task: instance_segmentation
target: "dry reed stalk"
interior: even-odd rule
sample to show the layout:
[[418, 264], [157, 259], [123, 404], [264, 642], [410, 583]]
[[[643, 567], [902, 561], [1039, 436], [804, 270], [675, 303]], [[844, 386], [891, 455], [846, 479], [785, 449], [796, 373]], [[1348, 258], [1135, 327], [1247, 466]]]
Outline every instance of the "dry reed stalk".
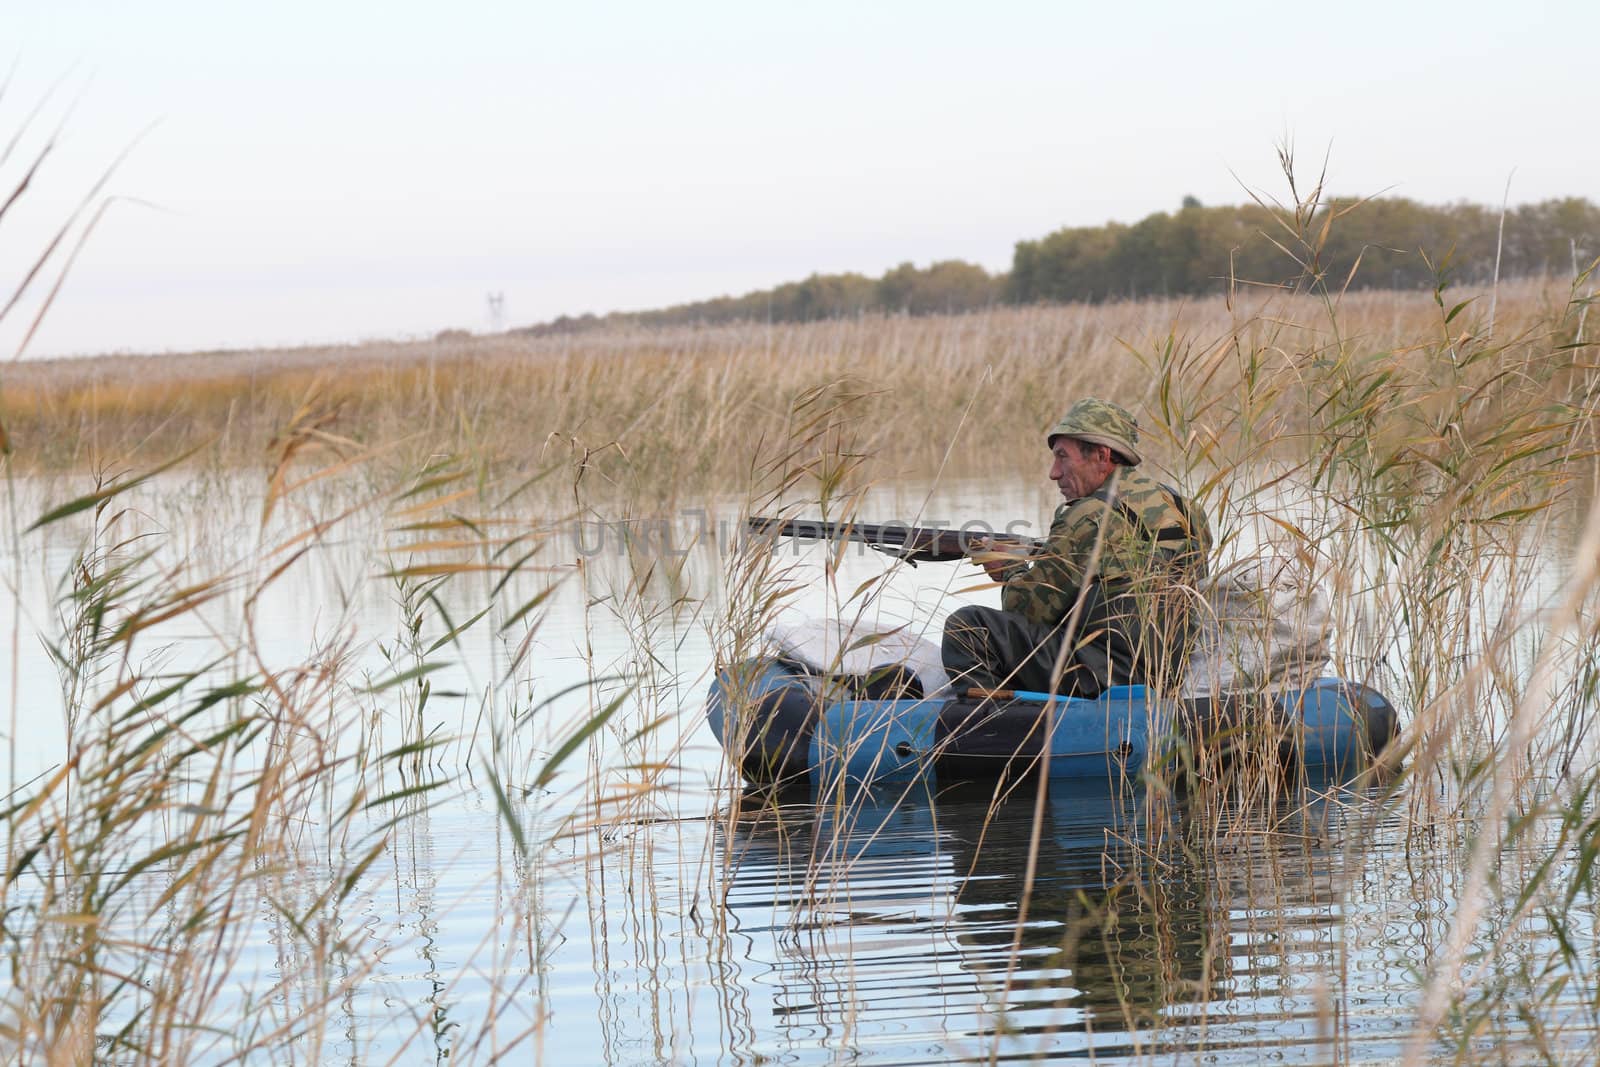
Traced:
[[[553, 492], [597, 519], [645, 520], [689, 493], [741, 488], [767, 512], [788, 504], [850, 515], [869, 482], [925, 475], [1038, 478], [1038, 434], [1068, 398], [1093, 391], [1138, 408], [1156, 457], [1211, 505], [1226, 550], [1247, 551], [1255, 524], [1283, 525], [1342, 592], [1340, 672], [1379, 680], [1412, 712], [1409, 782], [1443, 781], [1443, 791], [1409, 790], [1412, 826], [1456, 832], [1455, 806], [1488, 814], [1541, 810], [1531, 740], [1549, 724], [1574, 798], [1561, 833], [1588, 846], [1600, 831], [1581, 809], [1595, 769], [1578, 761], [1595, 691], [1579, 674], [1547, 713], [1516, 656], [1529, 628], [1513, 604], [1534, 586], [1526, 560], [1553, 527], [1542, 520], [1571, 490], [1593, 445], [1594, 375], [1577, 322], [1576, 349], [1565, 344], [1576, 295], [1539, 282], [1494, 287], [1486, 322], [1473, 304], [1427, 294], [1343, 293], [1316, 272], [1319, 245], [1297, 196], [1288, 249], [1307, 266], [1310, 291], [1061, 308], [1014, 308], [961, 317], [875, 317], [802, 326], [728, 326], [259, 353], [19, 363], [6, 376], [7, 472], [94, 469], [108, 456], [159, 463], [213, 437], [202, 472], [263, 464], [269, 473], [261, 524], [305, 522], [261, 571], [191, 581], [150, 569], [110, 501], [123, 481], [76, 500], [97, 520], [74, 577], [60, 658], [74, 728], [68, 765], [12, 805], [3, 905], [32, 918], [6, 926], [12, 964], [32, 980], [4, 1002], [7, 1039], [72, 1061], [92, 1055], [100, 1019], [122, 1027], [109, 1040], [127, 1054], [175, 1062], [216, 1052], [200, 1035], [246, 934], [229, 920], [260, 898], [271, 902], [301, 956], [286, 957], [285, 997], [300, 1013], [268, 1016], [234, 1051], [319, 1048], [330, 1004], [368, 971], [332, 983], [331, 964], [360, 957], [317, 909], [339, 904], [450, 776], [431, 716], [429, 676], [438, 651], [479, 620], [450, 620], [437, 595], [443, 581], [480, 578], [505, 654], [488, 672], [503, 685], [524, 667], [540, 600], [502, 602], [543, 538], [540, 527], [505, 533], [504, 508], [559, 511], [487, 493], [495, 478], [566, 458], [572, 483]], [[365, 688], [404, 697], [400, 739], [331, 711], [348, 656], [338, 642], [295, 668], [271, 668], [250, 640], [225, 657], [251, 669], [206, 691], [198, 673], [177, 685], [135, 653], [143, 636], [292, 566], [370, 494], [402, 470], [423, 472], [387, 498], [397, 509], [389, 575], [408, 618], [389, 674]], [[535, 786], [583, 763], [573, 790], [589, 806], [555, 831], [582, 835], [605, 888], [651, 882], [650, 856], [612, 849], [607, 828], [656, 815], [682, 738], [658, 740], [673, 701], [673, 629], [696, 617], [681, 571], [647, 545], [633, 544], [603, 611], [638, 640], [628, 671], [643, 699], [596, 697], [576, 722], [562, 723]], [[1292, 872], [1248, 866], [1259, 835], [1292, 832], [1278, 804], [1298, 798], [1278, 761], [1274, 723], [1247, 724], [1234, 751], [1195, 752], [1196, 775], [1209, 786], [1183, 807], [1154, 792], [1159, 820], [1132, 860], [1151, 871], [1191, 857], [1218, 871], [1246, 863], [1247, 894], [1287, 901]], [[538, 869], [543, 839], [520, 822], [518, 721], [531, 709], [492, 690], [454, 760], [486, 769], [521, 871]], [[746, 658], [787, 589], [771, 560], [736, 563], [726, 612], [713, 624], [724, 663]], [[839, 781], [827, 788], [831, 831], [789, 890], [821, 912], [857, 855], [848, 840], [864, 807]], [[194, 928], [164, 941], [125, 873], [165, 866], [175, 875], [159, 905]], [[1165, 887], [1130, 873], [1121, 903], [1167, 933], [1179, 907]], [[1526, 838], [1496, 831], [1462, 851], [1465, 888], [1481, 901], [1491, 861]], [[1541, 663], [1594, 660], [1595, 628], [1575, 623]], [[1459, 996], [1444, 965], [1429, 992], [1416, 1047]], [[1558, 899], [1583, 877], [1540, 866], [1529, 887]], [[1576, 586], [1568, 621], [1592, 612], [1593, 576]], [[1474, 930], [1464, 914], [1443, 963], [1461, 958]], [[833, 590], [839, 608], [864, 610], [873, 590]], [[506, 922], [533, 944], [538, 916], [524, 908]], [[321, 863], [309, 888], [286, 873], [308, 855]], [[1117, 898], [1089, 917], [1114, 941]], [[615, 768], [589, 743], [608, 734], [625, 759]], [[313, 812], [334, 814], [320, 843], [302, 829]], [[1504, 606], [1482, 603], [1490, 578], [1508, 583]], [[390, 818], [370, 835], [355, 815], [370, 807]], [[1150, 1025], [1136, 1004], [1122, 1004], [1128, 1027]], [[90, 834], [91, 816], [110, 821], [109, 839]], [[1039, 804], [1027, 867], [1037, 870]], [[731, 804], [723, 836], [738, 837]]]
[[[258, 522], [273, 534], [257, 555], [211, 576], [158, 559], [159, 544], [122, 500], [149, 476], [112, 480], [49, 512], [34, 526], [46, 530], [75, 525], [85, 538], [63, 595], [64, 618], [55, 651], [69, 724], [67, 765], [7, 799], [8, 863], [0, 891], [7, 956], [19, 981], [0, 1004], [0, 1037], [22, 1057], [45, 1052], [66, 1063], [106, 1053], [165, 1062], [294, 1052], [314, 1058], [329, 1039], [332, 1009], [375, 971], [358, 925], [341, 933], [340, 910], [359, 906], [380, 880], [373, 865], [456, 779], [449, 767], [482, 758], [494, 777], [507, 825], [524, 861], [538, 861], [546, 841], [527, 839], [504, 784], [528, 774], [512, 725], [527, 709], [496, 706], [492, 698], [524, 684], [518, 676], [545, 592], [519, 602], [517, 576], [540, 577], [538, 550], [550, 527], [505, 518], [526, 483], [505, 496], [467, 470], [441, 463], [390, 492], [351, 493], [359, 462], [313, 412], [280, 437], [280, 466], [268, 480]], [[357, 680], [348, 637], [313, 650], [309, 661], [288, 665], [264, 655], [254, 632], [254, 608], [264, 589], [313, 556], [322, 543], [361, 516], [381, 515], [394, 536], [391, 578], [416, 594], [408, 614], [407, 655], [386, 678]], [[466, 628], [496, 626], [509, 657], [492, 665], [483, 742], [464, 736], [455, 755], [428, 705], [429, 676]], [[275, 917], [281, 980], [243, 1030], [212, 1024], [230, 1006], [244, 952], [262, 933], [253, 918], [265, 905]], [[210, 659], [195, 669], [174, 671], [159, 651], [163, 633], [187, 623], [214, 644]], [[482, 576], [489, 607], [468, 619], [452, 620], [439, 596], [441, 581]], [[490, 1013], [473, 1042], [506, 1049], [536, 1034], [537, 1021], [513, 1034]], [[408, 711], [398, 744], [384, 741], [380, 718], [368, 707], [396, 694]], [[496, 921], [513, 937], [541, 921], [530, 909], [512, 909]], [[331, 507], [309, 501], [344, 478]], [[307, 465], [332, 449], [337, 461], [316, 474]], [[474, 517], [468, 506], [492, 501], [502, 513]], [[538, 770], [552, 777], [565, 756], [557, 751]], [[218, 614], [235, 616], [236, 626], [217, 626]], [[311, 513], [308, 527], [283, 517]]]
[[[528, 463], [552, 432], [619, 447], [594, 462], [594, 477], [645, 486], [655, 481], [660, 496], [731, 486], [787, 398], [846, 379], [873, 398], [866, 413], [877, 430], [863, 444], [889, 466], [875, 477], [1020, 473], [1035, 465], [1034, 434], [1068, 397], [1095, 392], [1138, 406], [1150, 379], [1135, 354], [1156, 349], [1164, 337], [1186, 337], [1208, 352], [1222, 338], [1278, 361], [1340, 342], [1315, 321], [1317, 306], [1310, 297], [1272, 296], [1236, 300], [1152, 301], [1085, 307], [999, 309], [975, 315], [910, 319], [887, 317], [776, 327], [737, 325], [701, 329], [625, 330], [563, 338], [493, 337], [449, 344], [421, 343], [269, 352], [47, 361], [18, 364], [8, 379], [13, 438], [28, 445], [21, 455], [33, 470], [94, 463], [82, 443], [94, 441], [100, 455], [164, 458], [199, 441], [227, 435], [227, 462], [258, 463], [270, 434], [287, 422], [314, 381], [342, 414], [335, 431], [371, 447], [396, 447], [396, 461], [414, 467], [430, 452], [473, 455], [498, 463]], [[1427, 373], [1417, 359], [1435, 313], [1426, 294], [1361, 292], [1344, 295], [1338, 312], [1344, 345], [1391, 353], [1396, 366]], [[1554, 305], [1549, 284], [1504, 285], [1499, 334], [1530, 335]], [[978, 419], [954, 441], [951, 432], [976, 396]]]
[[[1451, 825], [1455, 804], [1486, 801], [1484, 767], [1528, 726], [1517, 717], [1529, 694], [1515, 648], [1533, 634], [1513, 605], [1525, 602], [1538, 575], [1529, 562], [1586, 469], [1590, 371], [1562, 346], [1566, 306], [1533, 286], [1506, 286], [1498, 294], [1493, 335], [1468, 300], [1445, 304], [1442, 291], [1408, 309], [1394, 295], [1342, 294], [1336, 299], [1275, 299], [1231, 316], [1213, 334], [1177, 327], [1133, 355], [1145, 377], [1135, 403], [1161, 455], [1199, 485], [1219, 527], [1225, 551], [1247, 552], [1262, 527], [1286, 533], [1337, 591], [1342, 614], [1338, 673], [1377, 682], [1410, 711], [1410, 768], [1399, 785], [1442, 778], [1451, 786], [1440, 798], [1428, 790], [1401, 788], [1415, 827]], [[1283, 775], [1273, 723], [1246, 727], [1225, 783], [1216, 775], [1221, 753], [1196, 753], [1203, 777], [1217, 777], [1220, 791], [1190, 800], [1184, 833], [1166, 843], [1213, 850], [1233, 847], [1256, 832], [1237, 818], [1238, 811], [1280, 811], [1300, 787]], [[989, 475], [1030, 465], [1043, 415], [1016, 429], [1015, 448], [986, 451]], [[1583, 694], [1548, 722], [1587, 723]], [[1588, 632], [1568, 652], [1577, 663], [1595, 647]], [[1051, 404], [1082, 384], [1058, 377]], [[1573, 725], [1552, 746], [1558, 751], [1574, 751]], [[1495, 785], [1514, 779], [1523, 798], [1533, 779], [1493, 776]], [[1499, 601], [1482, 596], [1486, 583], [1505, 582]], [[1343, 987], [1332, 973], [1320, 1010]], [[870, 386], [874, 379], [857, 360], [850, 370]], [[1002, 382], [1013, 366], [983, 365]], [[746, 603], [761, 603], [759, 580]]]

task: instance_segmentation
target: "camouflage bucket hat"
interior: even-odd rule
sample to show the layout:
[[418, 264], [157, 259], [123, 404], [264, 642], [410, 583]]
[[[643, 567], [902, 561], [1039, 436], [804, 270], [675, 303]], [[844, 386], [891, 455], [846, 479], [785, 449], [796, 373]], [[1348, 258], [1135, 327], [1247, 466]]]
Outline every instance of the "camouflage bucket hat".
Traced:
[[1047, 443], [1053, 444], [1055, 437], [1065, 436], [1109, 447], [1121, 463], [1130, 466], [1138, 465], [1142, 458], [1137, 449], [1138, 433], [1136, 420], [1132, 414], [1117, 404], [1093, 398], [1085, 398], [1075, 403], [1047, 433]]

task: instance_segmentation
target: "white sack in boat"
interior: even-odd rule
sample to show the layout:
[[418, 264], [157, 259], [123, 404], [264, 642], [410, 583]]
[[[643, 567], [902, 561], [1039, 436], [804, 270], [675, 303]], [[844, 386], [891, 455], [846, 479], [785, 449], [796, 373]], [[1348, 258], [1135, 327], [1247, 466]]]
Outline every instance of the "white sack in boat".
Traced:
[[943, 667], [939, 646], [915, 632], [907, 625], [888, 627], [866, 620], [808, 619], [804, 621], [775, 623], [765, 635], [767, 644], [774, 654], [826, 674], [867, 676], [895, 666], [903, 666], [916, 676], [927, 696], [950, 689], [950, 679]]
[[1297, 554], [1270, 550], [1262, 555], [1232, 564], [1201, 583], [1200, 624], [1184, 678], [1183, 697], [1201, 697], [1236, 691], [1270, 691], [1307, 686], [1320, 676], [1330, 657], [1332, 620], [1331, 598], [1316, 581], [1307, 559]]

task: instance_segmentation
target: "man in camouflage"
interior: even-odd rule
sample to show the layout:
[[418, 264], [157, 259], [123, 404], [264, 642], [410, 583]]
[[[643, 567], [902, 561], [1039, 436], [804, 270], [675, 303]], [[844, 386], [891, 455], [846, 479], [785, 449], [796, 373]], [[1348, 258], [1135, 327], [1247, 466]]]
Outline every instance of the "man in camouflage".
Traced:
[[1056, 511], [1045, 546], [1022, 560], [987, 551], [978, 555], [992, 579], [1003, 583], [1000, 610], [972, 605], [956, 610], [945, 623], [942, 649], [944, 665], [959, 689], [1050, 691], [1063, 695], [1092, 696], [1113, 685], [1145, 684], [1172, 689], [1187, 651], [1194, 582], [1205, 576], [1212, 540], [1206, 517], [1175, 491], [1139, 471], [1138, 430], [1132, 414], [1115, 404], [1089, 397], [1074, 404], [1046, 436], [1053, 458], [1051, 474], [1066, 502]]

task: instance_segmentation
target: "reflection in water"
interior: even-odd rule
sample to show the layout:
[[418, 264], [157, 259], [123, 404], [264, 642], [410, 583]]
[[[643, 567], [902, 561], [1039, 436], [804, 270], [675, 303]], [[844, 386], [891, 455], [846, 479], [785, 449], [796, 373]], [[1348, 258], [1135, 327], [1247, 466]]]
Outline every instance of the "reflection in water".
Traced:
[[[995, 805], [988, 787], [927, 793], [922, 785], [769, 803], [753, 798], [736, 821], [666, 818], [559, 833], [527, 797], [523, 833], [553, 842], [545, 861], [522, 860], [488, 798], [472, 793], [416, 815], [348, 898], [327, 892], [327, 859], [308, 847], [304, 863], [286, 872], [258, 952], [232, 968], [274, 979], [269, 998], [241, 1002], [235, 1015], [261, 1030], [310, 1024], [297, 1046], [306, 1062], [508, 1062], [608, 1064], [1007, 1062], [1091, 1058], [1099, 1062], [1393, 1062], [1416, 1016], [1417, 974], [1429, 966], [1461, 888], [1438, 843], [1423, 848], [1368, 794], [1308, 795], [1248, 814], [1193, 804], [1168, 817], [1146, 815], [1140, 799], [1060, 780], [1051, 784], [1038, 825], [1037, 877], [1022, 909], [1035, 806], [1032, 782]], [[1549, 931], [1497, 913], [1487, 935], [1506, 945], [1499, 993], [1438, 1043], [1429, 1062], [1531, 1062], [1539, 1041], [1557, 1050], [1552, 1062], [1593, 1062], [1593, 984], [1575, 980], [1529, 1007], [1567, 1032], [1552, 1036], [1501, 1005], [1520, 1007], [1551, 957]], [[1578, 897], [1561, 917], [1580, 952], [1599, 944], [1590, 897]], [[287, 916], [315, 919], [316, 952]]]
[[[1054, 782], [1036, 824], [1031, 783], [996, 805], [990, 788], [813, 796], [779, 807], [754, 803], [733, 823], [710, 818], [726, 776], [700, 710], [712, 638], [699, 627], [650, 621], [654, 645], [603, 613], [610, 555], [586, 562], [593, 587], [557, 586], [522, 680], [533, 701], [634, 658], [670, 651], [650, 680], [671, 676], [658, 697], [617, 717], [682, 724], [667, 756], [639, 758], [634, 726], [601, 733], [601, 753], [543, 794], [514, 795], [527, 854], [481, 779], [457, 795], [381, 803], [341, 837], [327, 817], [296, 830], [296, 860], [238, 887], [246, 903], [208, 967], [231, 1032], [215, 1034], [216, 1060], [277, 1032], [302, 1062], [818, 1063], [857, 1058], [883, 1063], [1046, 1059], [1388, 1062], [1398, 1054], [1460, 898], [1479, 803], [1415, 779], [1397, 816], [1381, 818], [1371, 796], [1301, 797], [1279, 808], [1147, 818], [1138, 798]], [[1431, 1053], [1438, 1062], [1590, 1062], [1600, 1029], [1600, 927], [1590, 885], [1570, 872], [1595, 861], [1542, 816], [1498, 859], [1496, 895], [1470, 951], [1473, 979]], [[272, 671], [314, 661], [348, 627], [372, 641], [351, 649], [352, 678], [388, 673], [375, 647], [402, 627], [393, 584], [375, 578], [370, 544], [325, 542], [254, 604], [254, 649]], [[873, 588], [869, 610], [935, 628], [966, 579], [953, 567], [889, 573], [890, 563], [864, 550], [791, 559], [803, 614], [836, 613], [840, 590]], [[60, 695], [45, 643], [28, 629], [14, 636], [13, 669], [28, 716], [10, 744], [11, 788], [62, 763]], [[498, 633], [482, 625], [461, 635], [436, 679], [434, 728], [466, 739], [504, 661]], [[655, 782], [668, 762], [680, 776], [649, 819], [567, 821], [580, 781], [630, 790]], [[65, 541], [14, 567], [20, 613], [46, 619], [73, 554]], [[584, 694], [518, 724], [507, 766], [532, 767], [590, 706]], [[926, 505], [929, 519], [1049, 513], [1049, 501], [998, 497], [984, 485]], [[158, 902], [183, 881], [163, 865], [140, 874], [138, 922], [167, 922]], [[171, 671], [211, 654], [205, 631], [155, 630]], [[198, 546], [174, 540], [164, 552], [232, 559], [243, 550], [231, 534], [202, 538]], [[685, 573], [704, 578], [711, 603], [726, 562], [702, 545]], [[370, 749], [381, 753], [403, 735], [385, 703]], [[1546, 861], [1565, 864], [1530, 903], [1517, 895]], [[461, 587], [442, 602], [461, 621], [482, 605]], [[219, 621], [240, 615], [243, 590], [215, 602]], [[381, 845], [355, 884], [332, 877]], [[466, 740], [450, 758], [476, 769], [481, 750]], [[1034, 830], [1040, 840], [1032, 892], [1023, 892]], [[885, 502], [862, 513], [906, 517], [916, 510]], [[532, 578], [505, 598], [520, 604], [543, 586]], [[241, 515], [259, 513], [259, 501], [224, 496]], [[229, 511], [226, 529], [254, 529]]]
[[964, 787], [930, 796], [923, 787], [823, 797], [748, 811], [718, 843], [726, 865], [725, 899], [750, 960], [769, 960], [778, 1046], [735, 1050], [750, 1056], [873, 1049], [894, 1058], [987, 1059], [1138, 1056], [1204, 1048], [1209, 1059], [1255, 1061], [1265, 1048], [1291, 1048], [1321, 1060], [1330, 1042], [1357, 1038], [1328, 995], [1344, 963], [1340, 938], [1341, 833], [1369, 810], [1360, 796], [1352, 807], [1313, 793], [1260, 818], [1237, 818], [1219, 834], [1194, 832], [1181, 809], [1173, 818], [1147, 816], [1143, 798], [1097, 783], [1051, 782], [1042, 808], [1035, 880], [1022, 908], [1036, 799], [1031, 781], [997, 802], [990, 787]]

